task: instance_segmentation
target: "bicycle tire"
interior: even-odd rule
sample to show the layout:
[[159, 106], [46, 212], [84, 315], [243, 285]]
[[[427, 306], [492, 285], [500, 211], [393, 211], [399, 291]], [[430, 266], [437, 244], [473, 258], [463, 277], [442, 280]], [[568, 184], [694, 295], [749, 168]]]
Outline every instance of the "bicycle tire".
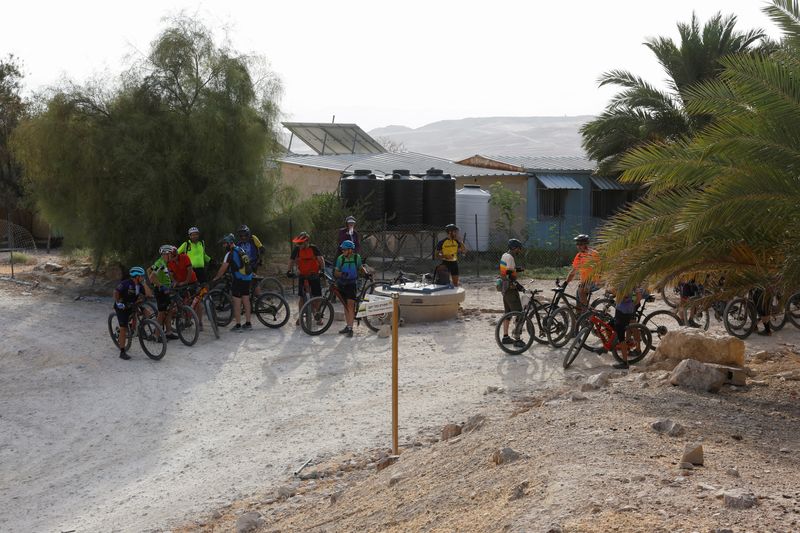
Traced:
[[206, 321], [209, 323], [213, 333], [216, 339], [219, 339], [219, 328], [217, 322], [216, 314], [212, 300], [206, 294], [203, 298], [203, 306], [208, 320]]
[[562, 365], [564, 369], [568, 369], [572, 364], [583, 347], [593, 329], [590, 327], [585, 327], [578, 332], [565, 355]]
[[588, 337], [583, 341], [582, 349], [596, 353], [601, 354], [607, 351], [604, 346], [603, 341], [597, 334], [590, 319], [591, 316], [597, 316], [605, 322], [610, 323], [614, 320], [611, 315], [606, 313], [602, 313], [598, 311], [586, 311], [577, 319], [576, 328], [578, 332], [587, 327], [591, 329]]
[[615, 311], [616, 307], [614, 299], [610, 298], [601, 298], [591, 302], [590, 306], [593, 310], [601, 312], [610, 315], [612, 311]]
[[[324, 297], [316, 297], [308, 300], [301, 309], [299, 318], [301, 327], [306, 334], [314, 336], [325, 333], [330, 327], [334, 319], [334, 308], [330, 301]], [[315, 305], [318, 307], [314, 310]]]
[[224, 328], [230, 324], [233, 318], [232, 300], [229, 294], [220, 289], [210, 290], [207, 296], [210, 298], [214, 306], [214, 315], [216, 318], [217, 325]]
[[779, 298], [773, 297], [770, 308], [770, 326], [772, 331], [775, 332], [780, 331], [786, 324], [788, 320], [786, 307], [781, 308], [779, 304]]
[[285, 297], [284, 287], [278, 278], [274, 277], [266, 277], [259, 281], [258, 286], [262, 293], [267, 292], [278, 294], [282, 297], [286, 298]]
[[[677, 328], [683, 326], [683, 322], [677, 314], [671, 311], [665, 310], [657, 310], [647, 315], [641, 323], [644, 326], [650, 331], [653, 342], [659, 344], [661, 340], [669, 331], [673, 331]], [[706, 313], [706, 319], [709, 317]]]
[[563, 306], [552, 311], [548, 314], [545, 325], [548, 341], [554, 348], [560, 348], [566, 345], [573, 334], [576, 321], [573, 311], [570, 307]]
[[[108, 327], [109, 333], [113, 343], [118, 350], [119, 348], [119, 329], [118, 320], [116, 312], [111, 312], [108, 318]], [[126, 344], [125, 351], [129, 350], [132, 344], [132, 340], [135, 332], [130, 331], [130, 326], [127, 328], [129, 329], [128, 334], [126, 340]]]
[[528, 318], [534, 327], [533, 338], [538, 344], [547, 345], [549, 344], [545, 325], [548, 314], [545, 306], [537, 306], [534, 313], [531, 315], [536, 317], [535, 323], [529, 314]]
[[[633, 323], [628, 325], [625, 331], [626, 342], [630, 343], [630, 337], [638, 335], [639, 339], [635, 341], [637, 346], [630, 348], [627, 361], [628, 364], [634, 364], [642, 360], [649, 352], [653, 347], [651, 334], [649, 329], [641, 324], [637, 323]], [[620, 363], [625, 362], [617, 350], [617, 343], [612, 344], [612, 355]]]
[[661, 289], [660, 293], [662, 299], [669, 307], [673, 308], [677, 308], [680, 302], [680, 293], [675, 292], [676, 287], [668, 285], [664, 285]]
[[788, 319], [796, 328], [800, 328], [800, 293], [796, 293], [791, 296], [787, 302], [786, 307], [786, 315]]
[[[496, 325], [495, 332], [495, 339], [498, 346], [505, 352], [511, 355], [518, 355], [523, 353], [530, 348], [533, 343], [534, 337], [534, 327], [532, 322], [523, 311], [512, 311], [502, 316]], [[512, 338], [523, 340], [524, 346], [516, 346], [502, 343], [502, 333], [503, 325], [506, 320], [511, 320], [514, 328]], [[527, 332], [527, 340], [523, 339], [523, 331]]]
[[141, 303], [142, 307], [146, 307], [150, 311], [150, 315], [146, 317], [148, 318], [155, 319], [158, 315], [158, 311], [157, 304], [152, 301], [148, 300]]
[[290, 312], [288, 303], [280, 294], [271, 292], [264, 292], [257, 298], [253, 307], [253, 312], [261, 323], [265, 326], [272, 329], [280, 328], [288, 322], [290, 316]]
[[[378, 332], [383, 325], [392, 323], [392, 313], [385, 313], [377, 315], [367, 316], [362, 318], [366, 326], [373, 332]], [[362, 289], [360, 300], [364, 302], [366, 296], [373, 294], [376, 288], [382, 288], [388, 286], [386, 282], [372, 282]], [[398, 322], [400, 317], [398, 316]]]
[[724, 327], [729, 334], [740, 339], [746, 339], [756, 330], [756, 319], [755, 306], [748, 299], [739, 297], [731, 300], [726, 306], [723, 317]]
[[[167, 340], [163, 330], [159, 324], [154, 320], [150, 319], [144, 319], [140, 321], [138, 328], [138, 333], [140, 345], [145, 354], [151, 359], [156, 360], [161, 360], [165, 355], [167, 348]], [[161, 339], [160, 343], [155, 339]]]
[[199, 319], [194, 309], [187, 305], [182, 305], [177, 308], [174, 319], [175, 327], [179, 338], [184, 345], [191, 347], [197, 342], [199, 335]]

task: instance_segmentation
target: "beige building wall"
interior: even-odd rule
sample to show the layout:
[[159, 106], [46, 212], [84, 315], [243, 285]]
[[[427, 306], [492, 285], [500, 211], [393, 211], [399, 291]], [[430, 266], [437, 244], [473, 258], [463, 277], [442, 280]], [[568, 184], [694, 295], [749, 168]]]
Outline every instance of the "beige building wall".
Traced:
[[[485, 190], [489, 191], [490, 186], [499, 181], [510, 190], [519, 192], [522, 197], [526, 201], [516, 208], [516, 218], [514, 226], [514, 230], [520, 234], [525, 229], [527, 222], [527, 190], [528, 176], [524, 175], [513, 175], [511, 176], [486, 176], [457, 178], [457, 189], [461, 188], [465, 185], [479, 185]], [[490, 206], [490, 215], [492, 223], [490, 234], [495, 239], [495, 221], [500, 217], [496, 207]], [[498, 236], [497, 238], [505, 239], [505, 236]]]
[[309, 198], [313, 195], [325, 192], [336, 192], [341, 174], [341, 172], [335, 170], [325, 169], [285, 163], [281, 163], [281, 176], [282, 180], [285, 185], [294, 187], [298, 191], [300, 200]]

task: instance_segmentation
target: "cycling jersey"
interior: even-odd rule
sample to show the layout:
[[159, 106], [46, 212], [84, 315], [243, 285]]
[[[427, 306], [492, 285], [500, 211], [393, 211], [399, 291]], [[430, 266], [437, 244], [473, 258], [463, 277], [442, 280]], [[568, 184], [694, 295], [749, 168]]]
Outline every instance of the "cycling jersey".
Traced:
[[187, 254], [183, 253], [177, 255], [174, 259], [168, 262], [167, 266], [174, 280], [178, 283], [196, 283], [197, 277], [193, 271], [189, 277], [189, 270], [192, 266], [191, 260]]
[[441, 252], [445, 261], [456, 261], [458, 252], [460, 248], [461, 244], [457, 239], [446, 238], [442, 240], [437, 243], [436, 250]]
[[590, 248], [585, 252], [578, 252], [574, 258], [571, 267], [579, 272], [580, 279], [580, 283], [595, 282], [597, 277], [594, 273], [596, 267], [600, 260], [599, 253], [595, 250]]
[[171, 283], [171, 278], [168, 266], [165, 260], [161, 257], [151, 266], [151, 270], [155, 273], [157, 282], [159, 286], [165, 287], [169, 287]]
[[321, 254], [318, 248], [314, 245], [309, 245], [308, 247], [304, 248], [297, 246], [292, 250], [290, 258], [296, 262], [299, 276], [306, 277], [314, 275], [320, 272], [319, 258]]
[[133, 304], [138, 300], [139, 296], [144, 294], [144, 287], [131, 279], [126, 279], [117, 284], [116, 291], [119, 295], [119, 301], [125, 304]]
[[349, 257], [345, 257], [344, 255], [340, 255], [337, 259], [335, 267], [341, 274], [338, 279], [338, 284], [345, 285], [356, 284], [359, 270], [362, 266], [362, 257], [358, 254], [353, 254]]
[[240, 247], [236, 246], [233, 250], [227, 252], [223, 260], [230, 265], [230, 269], [235, 279], [246, 281], [252, 281], [252, 274], [245, 274], [241, 271], [243, 264], [240, 254], [244, 253]]
[[502, 255], [499, 268], [500, 276], [506, 279], [510, 280], [514, 280], [516, 277], [516, 270], [515, 257], [509, 252], [507, 252]]
[[251, 264], [254, 268], [258, 263], [260, 250], [263, 246], [260, 240], [256, 236], [252, 235], [248, 240], [244, 241], [238, 243], [238, 246], [249, 256]]
[[211, 259], [205, 252], [205, 243], [201, 240], [195, 243], [190, 240], [181, 244], [177, 251], [180, 255], [184, 253], [188, 255], [191, 261], [192, 267], [195, 269], [200, 268], [204, 268], [205, 266]]

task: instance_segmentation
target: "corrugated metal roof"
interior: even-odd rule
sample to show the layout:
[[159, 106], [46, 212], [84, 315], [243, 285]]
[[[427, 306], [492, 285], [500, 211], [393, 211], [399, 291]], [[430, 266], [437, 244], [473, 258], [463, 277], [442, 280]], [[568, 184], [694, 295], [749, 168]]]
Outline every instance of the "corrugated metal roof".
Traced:
[[516, 166], [527, 171], [565, 171], [588, 172], [594, 172], [597, 167], [596, 163], [584, 157], [576, 156], [519, 156], [497, 155], [486, 155], [480, 154], [477, 156], [490, 160]]
[[385, 153], [386, 149], [376, 141], [356, 124], [332, 123], [316, 123], [282, 122], [284, 126], [307, 145], [319, 154], [372, 154]]
[[557, 189], [580, 190], [584, 188], [573, 178], [568, 176], [554, 175], [543, 175], [537, 174], [536, 177], [546, 189]]
[[598, 188], [602, 190], [627, 190], [632, 189], [630, 185], [623, 184], [611, 178], [595, 176], [591, 176], [590, 178], [593, 184]]
[[509, 176], [521, 175], [524, 173], [488, 169], [458, 164], [443, 158], [410, 152], [400, 153], [364, 154], [320, 155], [286, 155], [277, 160], [286, 163], [340, 171], [362, 169], [367, 169], [387, 174], [397, 169], [408, 169], [412, 175], [424, 175], [429, 168], [437, 168], [454, 177]]

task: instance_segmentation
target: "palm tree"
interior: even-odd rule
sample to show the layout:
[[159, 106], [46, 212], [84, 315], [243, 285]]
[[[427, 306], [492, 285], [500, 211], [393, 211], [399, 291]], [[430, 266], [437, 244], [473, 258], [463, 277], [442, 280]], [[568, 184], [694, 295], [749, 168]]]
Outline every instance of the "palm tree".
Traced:
[[680, 37], [679, 44], [666, 37], [650, 38], [644, 43], [654, 54], [667, 75], [667, 90], [662, 90], [625, 70], [613, 70], [602, 75], [599, 80], [599, 86], [616, 85], [623, 89], [612, 100], [600, 116], [584, 125], [580, 131], [583, 136], [583, 146], [590, 158], [599, 161], [601, 172], [610, 173], [622, 155], [633, 147], [656, 141], [673, 141], [694, 133], [708, 121], [708, 117], [689, 114], [686, 109], [686, 95], [692, 86], [717, 77], [723, 68], [720, 59], [728, 55], [753, 50], [756, 45], [769, 49], [773, 47], [762, 30], [753, 30], [743, 33], [735, 31], [736, 17], [732, 15], [724, 17], [718, 12], [702, 28], [694, 13], [690, 23], [677, 24]]
[[725, 56], [719, 60], [721, 67], [716, 78], [683, 90], [682, 97], [687, 115], [713, 117], [692, 137], [682, 137], [671, 142], [665, 139], [635, 148], [621, 158], [622, 181], [649, 185], [646, 196], [611, 219], [600, 231], [605, 265], [612, 282], [630, 287], [646, 281], [658, 283], [687, 273], [725, 275], [727, 296], [755, 286], [767, 286], [787, 296], [800, 288], [800, 140], [800, 6], [796, 0], [776, 0], [764, 10], [785, 33], [781, 47], [769, 55], [747, 54]]

